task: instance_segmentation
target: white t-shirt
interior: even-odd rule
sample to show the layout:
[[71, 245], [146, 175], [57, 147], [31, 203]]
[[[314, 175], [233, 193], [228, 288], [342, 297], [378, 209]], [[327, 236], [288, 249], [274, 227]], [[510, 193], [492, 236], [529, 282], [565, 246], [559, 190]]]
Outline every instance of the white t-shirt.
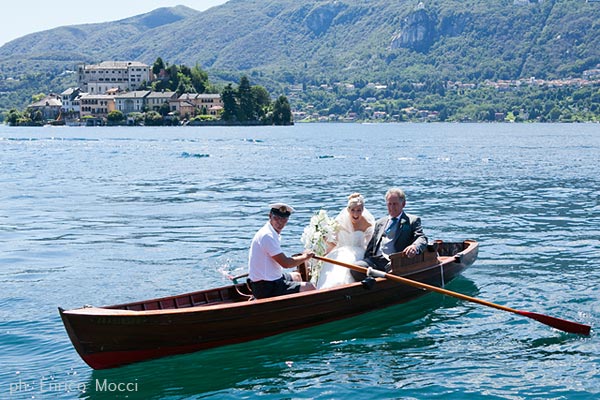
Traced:
[[280, 245], [280, 236], [268, 221], [255, 235], [250, 246], [248, 264], [249, 278], [253, 281], [260, 281], [262, 280], [273, 281], [281, 278], [283, 272], [282, 268], [272, 257], [283, 252]]

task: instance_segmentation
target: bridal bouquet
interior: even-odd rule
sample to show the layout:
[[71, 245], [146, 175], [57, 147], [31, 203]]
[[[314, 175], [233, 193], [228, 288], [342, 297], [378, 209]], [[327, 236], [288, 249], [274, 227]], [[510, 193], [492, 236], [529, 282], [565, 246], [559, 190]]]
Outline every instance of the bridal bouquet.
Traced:
[[[340, 227], [338, 222], [334, 219], [329, 217], [324, 209], [319, 211], [319, 212], [312, 216], [309, 225], [304, 229], [301, 240], [304, 245], [305, 249], [312, 250], [316, 255], [323, 256], [327, 252], [328, 244], [335, 242], [337, 233]], [[322, 263], [311, 260], [312, 281], [316, 283], [320, 269]]]

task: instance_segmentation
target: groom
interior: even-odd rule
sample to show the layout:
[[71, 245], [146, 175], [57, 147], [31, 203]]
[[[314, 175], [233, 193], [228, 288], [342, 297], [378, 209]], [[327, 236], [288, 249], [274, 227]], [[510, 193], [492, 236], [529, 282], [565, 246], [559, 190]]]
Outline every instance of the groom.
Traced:
[[[402, 212], [407, 202], [404, 191], [398, 188], [392, 188], [387, 191], [385, 198], [389, 215], [378, 220], [375, 224], [373, 236], [367, 246], [363, 260], [355, 264], [365, 267], [370, 267], [388, 273], [391, 269], [390, 254], [401, 252], [407, 257], [411, 258], [424, 251], [427, 245], [427, 238], [424, 234], [419, 217]], [[365, 275], [356, 271], [351, 271], [354, 278], [358, 281], [365, 279]]]

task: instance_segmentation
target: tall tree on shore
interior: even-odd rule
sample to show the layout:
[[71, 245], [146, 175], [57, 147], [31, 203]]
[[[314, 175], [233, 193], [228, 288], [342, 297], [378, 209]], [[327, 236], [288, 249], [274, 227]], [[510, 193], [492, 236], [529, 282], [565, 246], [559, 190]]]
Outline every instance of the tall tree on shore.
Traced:
[[237, 89], [232, 88], [232, 84], [228, 84], [221, 94], [224, 105], [224, 110], [221, 118], [226, 121], [233, 122], [238, 122], [242, 124], [264, 123], [268, 123], [267, 114], [271, 112], [272, 106], [271, 97], [266, 89], [259, 85], [251, 86], [248, 78], [243, 76]]
[[238, 122], [244, 122], [253, 121], [257, 120], [255, 113], [255, 103], [254, 98], [250, 84], [249, 79], [245, 76], [241, 77], [237, 92], [237, 97], [239, 106], [237, 116]]
[[270, 111], [272, 104], [270, 95], [266, 89], [262, 86], [258, 85], [253, 85], [251, 89], [254, 101], [255, 108], [254, 113], [257, 119], [264, 121], [268, 112]]
[[221, 118], [225, 121], [232, 122], [236, 120], [238, 112], [238, 108], [236, 96], [236, 92], [233, 88], [230, 82], [224, 89], [221, 95], [224, 106], [224, 109]]
[[273, 109], [273, 125], [290, 125], [293, 123], [292, 118], [291, 108], [288, 100], [286, 96], [282, 95], [274, 102]]

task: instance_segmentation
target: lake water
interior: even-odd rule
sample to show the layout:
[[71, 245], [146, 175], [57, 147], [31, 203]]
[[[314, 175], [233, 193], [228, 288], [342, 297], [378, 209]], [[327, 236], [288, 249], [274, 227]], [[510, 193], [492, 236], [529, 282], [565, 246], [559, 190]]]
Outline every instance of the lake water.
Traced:
[[[265, 399], [424, 399], [591, 399], [600, 396], [600, 267], [600, 124], [381, 124], [303, 124], [292, 127], [104, 128], [0, 128], [0, 398], [57, 398], [234, 399], [259, 397]], [[333, 216], [346, 204], [346, 195], [359, 190], [366, 198], [366, 207], [378, 218], [386, 213], [384, 194], [389, 186], [404, 187], [408, 197], [406, 211], [420, 215], [428, 239], [456, 240], [473, 239], [480, 241], [480, 259], [447, 289], [519, 309], [542, 313], [592, 325], [590, 337], [562, 333], [530, 319], [433, 293], [415, 301], [339, 322], [243, 344], [93, 372], [74, 351], [60, 320], [56, 307], [75, 308], [85, 304], [106, 305], [175, 294], [229, 284], [223, 273], [239, 274], [246, 271], [247, 248], [255, 231], [266, 221], [269, 201], [285, 201], [297, 208], [282, 236], [286, 253], [301, 251], [300, 237], [312, 214], [322, 208]]]

